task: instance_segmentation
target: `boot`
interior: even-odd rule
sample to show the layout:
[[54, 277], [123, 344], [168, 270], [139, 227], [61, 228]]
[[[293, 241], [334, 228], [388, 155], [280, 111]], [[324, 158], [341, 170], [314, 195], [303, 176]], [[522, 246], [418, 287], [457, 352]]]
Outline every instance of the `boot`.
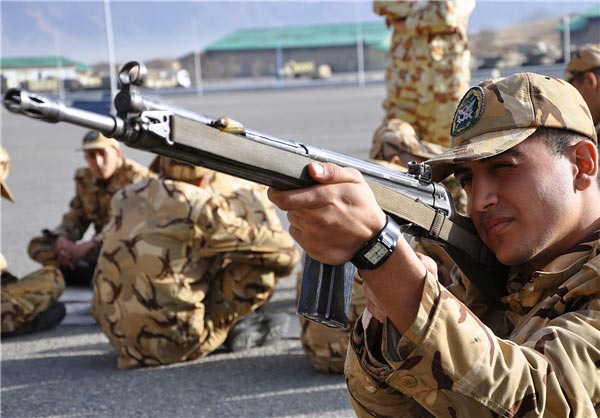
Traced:
[[56, 302], [51, 305], [47, 309], [36, 316], [33, 321], [25, 324], [11, 332], [7, 333], [2, 333], [2, 338], [9, 337], [46, 330], [54, 327], [62, 321], [66, 314], [66, 310], [65, 305], [61, 302]]
[[279, 341], [287, 330], [289, 323], [289, 315], [282, 313], [270, 313], [259, 311], [244, 317], [237, 322], [232, 329], [229, 334], [225, 344], [232, 352], [236, 352], [274, 344]]

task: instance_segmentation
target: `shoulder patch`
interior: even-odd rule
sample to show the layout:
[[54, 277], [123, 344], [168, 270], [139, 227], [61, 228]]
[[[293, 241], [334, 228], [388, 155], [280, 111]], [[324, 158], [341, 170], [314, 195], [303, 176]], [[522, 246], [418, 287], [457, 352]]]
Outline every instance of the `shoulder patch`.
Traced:
[[484, 108], [484, 91], [479, 85], [468, 90], [457, 107], [453, 118], [451, 130], [451, 136], [457, 136], [463, 133], [468, 129], [476, 124], [482, 115]]

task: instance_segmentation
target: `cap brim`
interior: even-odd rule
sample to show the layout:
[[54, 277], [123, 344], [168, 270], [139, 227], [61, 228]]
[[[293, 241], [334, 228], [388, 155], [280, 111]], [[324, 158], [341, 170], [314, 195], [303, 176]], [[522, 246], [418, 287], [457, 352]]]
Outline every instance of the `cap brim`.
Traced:
[[108, 148], [113, 146], [112, 145], [104, 144], [99, 145], [97, 144], [93, 144], [89, 145], [83, 146], [77, 149], [80, 151], [82, 151], [94, 149], [104, 149]]
[[114, 148], [119, 149], [120, 147], [119, 142], [115, 140], [115, 142], [111, 144], [107, 143], [95, 144], [91, 144], [83, 145], [82, 147], [78, 148], [79, 151], [83, 151], [95, 149], [101, 149]]
[[4, 181], [0, 181], [0, 188], [1, 196], [12, 202], [14, 202], [14, 199], [12, 194], [10, 190], [6, 185]]
[[463, 143], [427, 160], [426, 163], [430, 165], [432, 169], [432, 177], [433, 181], [439, 182], [451, 174], [455, 165], [459, 163], [473, 161], [494, 156], [500, 154], [517, 145], [532, 135], [539, 128], [535, 127], [530, 127], [490, 132], [475, 137], [468, 141]]

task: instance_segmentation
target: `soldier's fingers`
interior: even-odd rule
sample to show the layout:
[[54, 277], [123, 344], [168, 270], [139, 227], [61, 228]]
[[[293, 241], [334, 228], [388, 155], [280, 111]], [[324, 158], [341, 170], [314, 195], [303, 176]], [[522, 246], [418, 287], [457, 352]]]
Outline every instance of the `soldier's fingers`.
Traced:
[[357, 183], [362, 181], [362, 176], [359, 171], [353, 168], [341, 167], [332, 163], [318, 163], [314, 162], [309, 164], [308, 171], [312, 178], [320, 183], [325, 184], [348, 183]]
[[306, 209], [317, 209], [325, 205], [328, 199], [328, 193], [320, 189], [325, 187], [320, 185], [302, 189], [285, 191], [281, 191], [271, 188], [268, 191], [268, 197], [276, 206], [285, 211], [290, 211]]
[[335, 187], [331, 188], [326, 187], [329, 185], [340, 185], [346, 183], [353, 184], [357, 184], [364, 181], [361, 174], [356, 169], [350, 168], [344, 168], [334, 164], [328, 163], [311, 163], [308, 168], [310, 174], [315, 180], [322, 184], [300, 189], [283, 191], [270, 188], [268, 191], [268, 196], [271, 201], [282, 210], [288, 211], [302, 209], [317, 209], [326, 205], [344, 192]]

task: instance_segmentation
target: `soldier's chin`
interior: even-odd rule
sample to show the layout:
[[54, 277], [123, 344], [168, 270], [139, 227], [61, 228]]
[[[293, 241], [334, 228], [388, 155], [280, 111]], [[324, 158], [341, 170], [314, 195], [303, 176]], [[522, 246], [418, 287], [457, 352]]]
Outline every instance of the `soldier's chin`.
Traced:
[[94, 177], [98, 180], [106, 180], [111, 177], [110, 176], [107, 172], [100, 170], [94, 171], [93, 169], [92, 173]]

